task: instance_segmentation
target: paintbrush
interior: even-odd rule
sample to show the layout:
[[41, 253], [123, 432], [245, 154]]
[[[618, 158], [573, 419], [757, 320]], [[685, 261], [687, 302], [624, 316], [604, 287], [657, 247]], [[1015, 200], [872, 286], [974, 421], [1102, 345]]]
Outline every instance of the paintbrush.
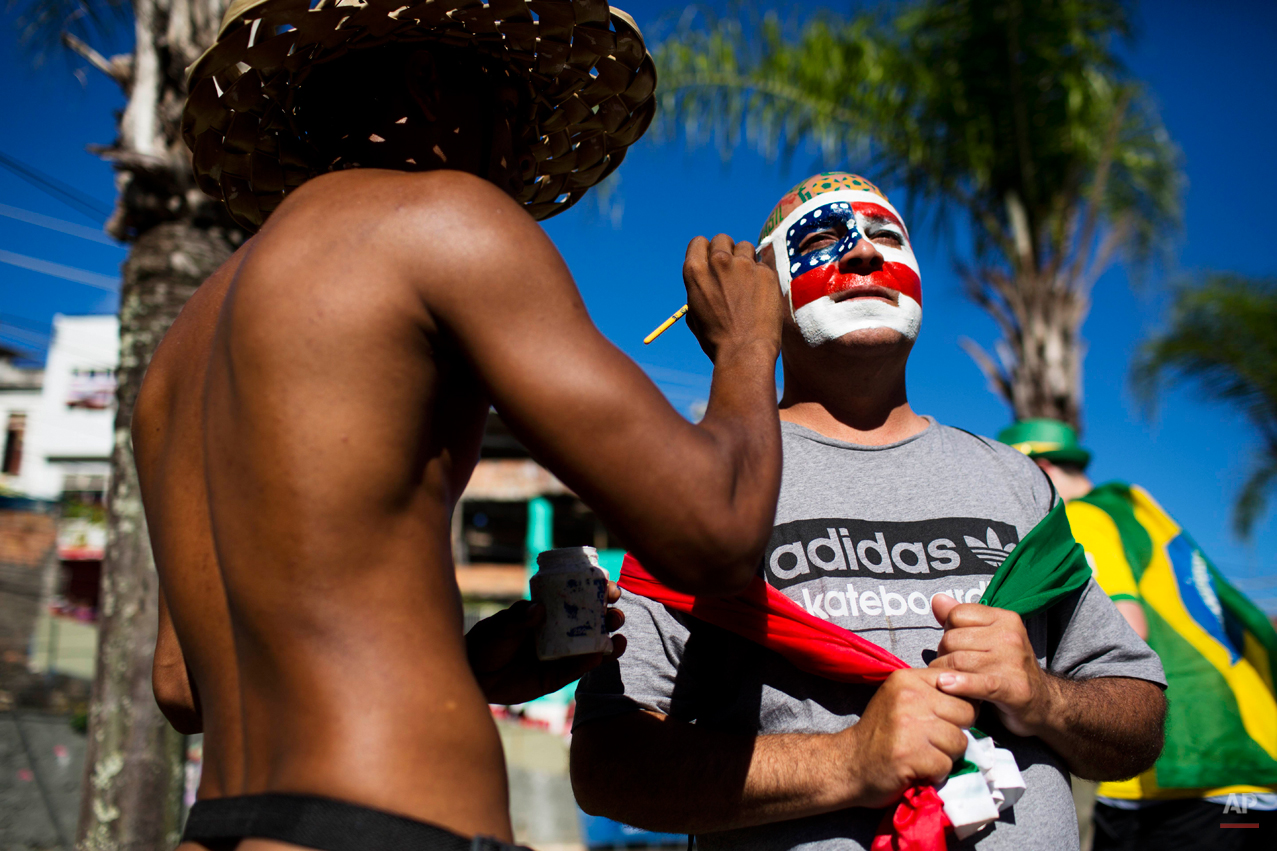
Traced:
[[687, 313], [689, 305], [685, 304], [642, 340], [644, 344], [649, 344], [662, 334]]

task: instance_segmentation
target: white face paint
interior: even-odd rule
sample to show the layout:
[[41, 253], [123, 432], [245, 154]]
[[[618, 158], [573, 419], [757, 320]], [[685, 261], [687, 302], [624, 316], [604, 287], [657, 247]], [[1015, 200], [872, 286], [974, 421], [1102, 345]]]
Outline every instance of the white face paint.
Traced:
[[809, 346], [814, 347], [835, 341], [850, 333], [866, 330], [885, 328], [894, 330], [910, 341], [916, 340], [920, 330], [922, 313], [920, 304], [902, 293], [897, 306], [874, 298], [853, 298], [837, 303], [826, 297], [795, 311], [791, 311], [802, 337]]
[[[903, 221], [894, 208], [878, 194], [861, 190], [842, 189], [814, 196], [792, 211], [758, 246], [772, 245], [780, 284], [800, 333], [809, 346], [819, 346], [857, 331], [881, 328], [893, 329], [909, 340], [917, 339], [921, 323], [921, 294], [919, 269]], [[838, 272], [838, 259], [854, 246], [858, 238], [868, 238], [883, 258], [883, 269], [866, 275]], [[869, 295], [834, 300], [840, 293], [871, 286], [883, 287], [896, 293], [896, 304]], [[833, 233], [836, 242], [825, 239], [815, 251], [804, 248], [801, 242], [813, 233]]]

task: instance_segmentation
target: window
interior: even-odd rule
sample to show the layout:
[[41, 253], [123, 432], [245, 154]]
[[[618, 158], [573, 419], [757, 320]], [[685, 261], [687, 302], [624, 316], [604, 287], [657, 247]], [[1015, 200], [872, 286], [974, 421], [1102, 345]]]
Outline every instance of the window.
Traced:
[[465, 551], [463, 558], [458, 558], [459, 562], [469, 564], [522, 564], [525, 559], [527, 528], [527, 503], [511, 501], [465, 501], [463, 505], [462, 542]]
[[92, 368], [72, 368], [66, 404], [68, 408], [80, 408], [94, 410], [106, 410], [114, 403], [116, 384], [114, 369], [103, 367]]
[[549, 497], [553, 510], [553, 545], [557, 547], [590, 546], [600, 550], [620, 547], [591, 509], [575, 496], [569, 495]]
[[10, 413], [7, 421], [3, 449], [3, 462], [0, 472], [10, 475], [19, 475], [21, 467], [26, 419], [26, 413]]

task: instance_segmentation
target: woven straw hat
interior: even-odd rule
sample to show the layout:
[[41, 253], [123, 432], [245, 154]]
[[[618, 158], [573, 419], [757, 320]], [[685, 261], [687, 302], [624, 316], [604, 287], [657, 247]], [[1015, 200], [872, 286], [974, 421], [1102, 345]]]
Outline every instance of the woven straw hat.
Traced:
[[645, 132], [655, 111], [655, 67], [633, 18], [600, 0], [426, 0], [320, 0], [312, 6], [310, 0], [234, 0], [226, 12], [216, 43], [188, 69], [189, 95], [182, 121], [183, 138], [193, 152], [196, 179], [203, 192], [224, 199], [235, 220], [254, 232], [290, 191], [325, 170], [293, 121], [293, 95], [309, 68], [355, 50], [393, 42], [425, 41], [474, 49], [495, 58], [531, 84], [535, 104], [524, 136], [536, 163], [518, 199], [538, 221], [566, 210], [621, 163], [627, 148]]

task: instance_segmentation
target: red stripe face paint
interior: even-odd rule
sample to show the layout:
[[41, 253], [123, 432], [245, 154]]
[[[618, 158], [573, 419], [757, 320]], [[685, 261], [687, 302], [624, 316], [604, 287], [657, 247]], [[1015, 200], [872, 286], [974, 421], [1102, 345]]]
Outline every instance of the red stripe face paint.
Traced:
[[855, 202], [853, 207], [859, 219], [866, 222], [873, 221], [882, 221], [897, 228], [904, 234], [907, 242], [907, 231], [898, 216], [891, 210], [875, 202]]
[[922, 301], [919, 275], [904, 263], [885, 262], [882, 269], [866, 275], [839, 272], [836, 263], [830, 263], [801, 274], [792, 280], [790, 293], [791, 309], [795, 311], [822, 297], [830, 296], [860, 288], [881, 287], [909, 296], [921, 306]]

